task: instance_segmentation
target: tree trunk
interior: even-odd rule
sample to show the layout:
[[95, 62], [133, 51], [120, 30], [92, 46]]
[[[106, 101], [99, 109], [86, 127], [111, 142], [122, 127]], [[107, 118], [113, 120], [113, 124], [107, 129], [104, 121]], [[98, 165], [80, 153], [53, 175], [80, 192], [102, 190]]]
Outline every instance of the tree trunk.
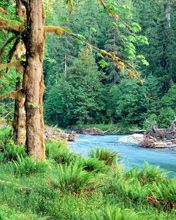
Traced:
[[[14, 135], [16, 140], [16, 144], [25, 144], [26, 140], [26, 116], [24, 102], [25, 104], [25, 95], [21, 92], [20, 92], [18, 96], [15, 101], [14, 121]], [[16, 0], [16, 14], [20, 17], [25, 21], [26, 21], [26, 10], [24, 6], [21, 2], [21, 0]], [[25, 53], [24, 47], [24, 43], [22, 42], [21, 41], [18, 45], [18, 48], [15, 48], [19, 51], [18, 52], [16, 56], [17, 60], [20, 60], [21, 58]], [[20, 78], [16, 84], [16, 91], [23, 91], [22, 90], [22, 84]], [[17, 67], [16, 71], [19, 73], [20, 71]]]
[[167, 1], [167, 3], [165, 3], [164, 7], [164, 11], [167, 24], [167, 27], [170, 28], [171, 26], [171, 5], [170, 1]]
[[[24, 105], [25, 101], [25, 97], [23, 93], [21, 92], [20, 92], [15, 101], [15, 105], [14, 120], [14, 133], [16, 141], [16, 144], [25, 144], [26, 140], [26, 114]], [[22, 89], [22, 85], [20, 79], [16, 84], [16, 91], [18, 91]]]
[[42, 0], [29, 0], [27, 6], [27, 30], [25, 38], [25, 43], [27, 51], [26, 58], [26, 66], [24, 74], [23, 85], [26, 97], [25, 105], [26, 113], [26, 142], [28, 153], [33, 156], [36, 160], [40, 160], [45, 159], [44, 133], [43, 110], [43, 95], [44, 91], [43, 70], [44, 43], [44, 20], [43, 13]]

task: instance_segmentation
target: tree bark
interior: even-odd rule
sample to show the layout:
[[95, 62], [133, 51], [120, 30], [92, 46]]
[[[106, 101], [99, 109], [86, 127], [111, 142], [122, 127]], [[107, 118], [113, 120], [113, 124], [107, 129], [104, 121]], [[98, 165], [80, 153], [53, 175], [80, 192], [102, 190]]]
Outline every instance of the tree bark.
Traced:
[[33, 156], [36, 160], [40, 160], [45, 159], [44, 131], [43, 112], [43, 95], [44, 91], [43, 68], [44, 44], [44, 20], [43, 13], [42, 0], [29, 0], [27, 6], [27, 30], [25, 38], [25, 43], [27, 51], [26, 58], [26, 66], [24, 74], [23, 85], [26, 97], [25, 105], [26, 113], [26, 140], [27, 150], [29, 154]]
[[[14, 120], [14, 134], [16, 142], [16, 144], [22, 144], [24, 145], [26, 141], [26, 114], [24, 105], [25, 101], [25, 95], [21, 92], [19, 92], [16, 99], [15, 98], [15, 103]], [[16, 91], [22, 90], [22, 85], [20, 79], [16, 84]]]
[[164, 11], [167, 24], [167, 27], [170, 28], [171, 26], [171, 5], [170, 1], [167, 1], [167, 3], [165, 3], [164, 7]]
[[[22, 92], [19, 92], [17, 97], [15, 100], [14, 122], [14, 134], [16, 142], [16, 144], [25, 144], [26, 140], [26, 118], [25, 105], [24, 107], [25, 101], [25, 96], [22, 91], [22, 84], [20, 77], [18, 81], [16, 84], [16, 91], [20, 91]], [[21, 0], [16, 0], [16, 14], [20, 17], [25, 21], [26, 21], [26, 11], [25, 7], [22, 3]], [[16, 57], [19, 61], [23, 55], [24, 55], [26, 51], [25, 52], [24, 42], [21, 41], [18, 45]], [[16, 70], [19, 74], [20, 72], [20, 71], [17, 67]]]

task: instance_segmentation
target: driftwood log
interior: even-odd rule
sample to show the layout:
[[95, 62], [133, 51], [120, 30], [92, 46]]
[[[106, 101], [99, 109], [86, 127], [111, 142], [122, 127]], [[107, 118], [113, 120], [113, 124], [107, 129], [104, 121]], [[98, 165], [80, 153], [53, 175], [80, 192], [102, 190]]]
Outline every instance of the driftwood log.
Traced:
[[140, 145], [144, 147], [149, 147], [158, 148], [176, 146], [176, 119], [170, 124], [172, 125], [168, 128], [158, 128], [158, 126], [156, 122], [152, 125], [150, 130], [144, 133], [144, 138], [141, 144]]

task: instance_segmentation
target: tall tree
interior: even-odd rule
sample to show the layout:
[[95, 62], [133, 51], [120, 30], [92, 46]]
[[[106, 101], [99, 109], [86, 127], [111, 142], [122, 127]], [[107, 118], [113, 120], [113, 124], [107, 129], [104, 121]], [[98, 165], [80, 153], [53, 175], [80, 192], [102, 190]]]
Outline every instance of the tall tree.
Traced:
[[[17, 79], [16, 87], [16, 91], [18, 91], [18, 95], [15, 100], [14, 120], [14, 133], [15, 139], [17, 144], [25, 144], [26, 140], [26, 121], [25, 102], [25, 95], [22, 91], [22, 80], [20, 76]], [[18, 38], [17, 37], [16, 44], [14, 50], [16, 50], [16, 59], [20, 61], [22, 56], [26, 53], [26, 51], [24, 43], [22, 39]], [[16, 0], [16, 13], [23, 21], [24, 23], [26, 20], [26, 8], [24, 4], [23, 4], [21, 0]], [[19, 74], [21, 70], [21, 68], [18, 68], [16, 70]], [[24, 72], [22, 67], [22, 69], [22, 75]]]
[[29, 154], [34, 156], [36, 159], [40, 160], [45, 158], [44, 133], [43, 108], [43, 95], [44, 91], [43, 68], [44, 44], [44, 20], [42, 0], [29, 0], [26, 5], [27, 17], [27, 29], [24, 41], [26, 48], [27, 52], [26, 57], [26, 65], [24, 73], [23, 87], [26, 97], [25, 105], [26, 113], [26, 139], [27, 149]]

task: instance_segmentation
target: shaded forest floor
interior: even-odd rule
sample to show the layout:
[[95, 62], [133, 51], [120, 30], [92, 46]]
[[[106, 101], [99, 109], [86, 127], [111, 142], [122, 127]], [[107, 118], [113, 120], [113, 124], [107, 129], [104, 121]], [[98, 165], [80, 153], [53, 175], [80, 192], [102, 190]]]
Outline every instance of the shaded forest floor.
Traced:
[[16, 146], [11, 138], [9, 129], [5, 128], [0, 129], [0, 219], [24, 220], [31, 219], [40, 219], [95, 220], [118, 220], [122, 219], [127, 220], [153, 220], [176, 219], [176, 199], [175, 195], [176, 189], [176, 179], [168, 179], [166, 175], [158, 170], [158, 168], [151, 168], [147, 163], [144, 170], [135, 168], [125, 173], [119, 163], [120, 157], [114, 152], [110, 152], [105, 149], [95, 149], [91, 151], [88, 158], [84, 158], [70, 151], [70, 150], [65, 142], [51, 141], [46, 142], [46, 147], [47, 161], [35, 162], [31, 157], [27, 156], [23, 146]]

